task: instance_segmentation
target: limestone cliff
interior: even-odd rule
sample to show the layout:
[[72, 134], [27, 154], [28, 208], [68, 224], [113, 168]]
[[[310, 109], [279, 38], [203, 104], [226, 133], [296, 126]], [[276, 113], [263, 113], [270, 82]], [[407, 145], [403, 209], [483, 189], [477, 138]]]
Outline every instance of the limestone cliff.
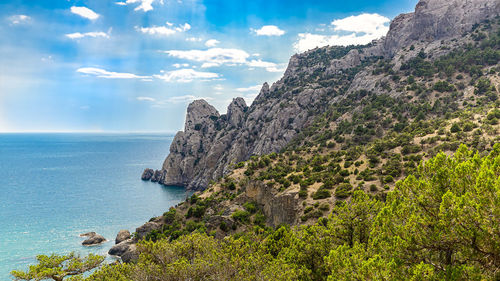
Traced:
[[401, 54], [402, 50], [414, 45], [422, 49], [442, 40], [448, 40], [461, 37], [463, 33], [472, 29], [476, 24], [500, 14], [500, 0], [421, 0], [417, 5], [414, 13], [400, 15], [392, 21], [389, 32], [386, 37], [363, 47], [323, 47], [292, 56], [283, 78], [272, 85], [264, 84], [258, 96], [249, 108], [242, 98], [237, 98], [229, 105], [227, 114], [222, 115], [205, 101], [199, 100], [189, 104], [184, 131], [177, 133], [170, 147], [170, 153], [165, 161], [161, 170], [154, 172], [147, 170], [143, 175], [143, 179], [157, 181], [166, 185], [181, 185], [193, 189], [204, 189], [210, 181], [223, 176], [231, 169], [231, 165], [247, 159], [254, 155], [261, 155], [279, 151], [331, 104], [358, 89], [374, 90], [382, 84], [369, 72], [362, 70], [362, 66], [375, 58], [383, 57], [394, 60], [396, 67], [409, 57]]

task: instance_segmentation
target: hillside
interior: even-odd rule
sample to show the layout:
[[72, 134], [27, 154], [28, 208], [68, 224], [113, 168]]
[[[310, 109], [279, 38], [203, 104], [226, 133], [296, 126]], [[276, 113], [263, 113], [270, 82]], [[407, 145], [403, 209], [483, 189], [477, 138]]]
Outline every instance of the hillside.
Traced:
[[142, 178], [168, 185], [181, 185], [196, 191], [190, 198], [138, 228], [133, 239], [122, 244], [122, 260], [133, 263], [106, 267], [92, 275], [91, 280], [145, 280], [498, 280], [500, 273], [500, 155], [500, 2], [492, 0], [421, 0], [413, 13], [398, 16], [392, 22], [388, 36], [366, 46], [324, 47], [293, 56], [282, 79], [270, 86], [266, 83], [252, 105], [248, 107], [242, 98], [234, 99], [223, 116], [205, 101], [196, 101], [188, 106], [184, 131], [177, 133], [161, 170], [146, 170]]
[[[157, 231], [149, 234], [148, 238], [177, 237], [191, 223], [190, 227], [203, 228], [219, 237], [251, 228], [255, 225], [309, 224], [328, 214], [335, 205], [348, 199], [355, 190], [362, 190], [384, 202], [388, 191], [394, 190], [395, 182], [415, 172], [420, 162], [443, 152], [451, 154], [463, 143], [481, 153], [488, 153], [500, 140], [499, 129], [500, 103], [498, 99], [500, 48], [500, 23], [498, 18], [477, 26], [473, 32], [464, 36], [454, 49], [448, 49], [446, 40], [434, 49], [420, 50], [395, 71], [392, 61], [381, 58], [364, 67], [361, 73], [378, 81], [372, 90], [359, 90], [344, 95], [319, 114], [278, 153], [273, 153], [262, 156], [253, 156], [247, 161], [231, 165], [231, 172], [217, 181], [213, 181], [205, 191], [198, 193], [165, 216], [175, 218], [171, 224], [161, 228], [165, 217], [157, 219]], [[429, 55], [444, 49], [448, 50], [440, 57]]]
[[[436, 8], [437, 1], [420, 1], [414, 13], [400, 16], [391, 23], [391, 30], [386, 38], [366, 46], [318, 48], [293, 57], [283, 78], [270, 87], [266, 84], [251, 107], [246, 107], [242, 99], [235, 99], [224, 116], [204, 101], [195, 101], [188, 108], [185, 131], [178, 133], [172, 145], [170, 154], [155, 181], [165, 184], [183, 184], [192, 188], [208, 188], [140, 229], [141, 237], [155, 240], [164, 237], [172, 239], [199, 229], [220, 237], [252, 229], [255, 225], [266, 226], [313, 224], [337, 205], [349, 199], [355, 190], [361, 190], [383, 202], [397, 181], [415, 172], [420, 162], [443, 152], [451, 154], [463, 143], [481, 153], [488, 153], [499, 140], [500, 103], [498, 99], [500, 48], [500, 23], [497, 2], [470, 1], [460, 7], [464, 9], [482, 6], [484, 13], [457, 13], [455, 2]], [[454, 12], [444, 23], [440, 14]], [[454, 20], [462, 22], [456, 28]]]
[[[427, 0], [419, 2], [414, 13], [400, 15], [393, 20], [388, 35], [384, 38], [366, 46], [334, 47], [318, 48], [292, 57], [283, 78], [270, 86], [266, 83], [250, 107], [246, 105], [243, 99], [236, 99], [229, 105], [227, 114], [221, 116], [217, 110], [204, 101], [196, 101], [188, 106], [184, 131], [179, 132], [172, 143], [169, 154], [165, 161], [161, 170], [153, 171], [149, 170], [144, 173], [144, 179], [152, 179], [166, 185], [180, 185], [195, 190], [205, 189], [210, 181], [225, 176], [231, 170], [230, 165], [247, 160], [254, 155], [258, 156], [280, 151], [305, 128], [310, 126], [319, 114], [323, 114], [330, 106], [348, 100], [350, 96], [360, 91], [367, 91], [377, 95], [385, 94], [393, 98], [398, 98], [404, 94], [414, 95], [414, 91], [404, 91], [407, 73], [401, 71], [401, 66], [408, 67], [409, 61], [421, 52], [432, 55], [431, 61], [449, 53], [456, 48], [472, 42], [475, 47], [474, 33], [462, 38], [465, 33], [470, 31], [479, 23], [500, 13], [500, 2], [491, 0], [459, 1]], [[415, 86], [432, 86], [427, 75], [415, 75], [418, 80], [411, 83]], [[437, 79], [446, 80], [448, 76], [439, 77], [431, 73]], [[448, 71], [440, 67], [439, 73]], [[474, 63], [483, 66], [483, 61]], [[340, 115], [339, 122], [345, 117]], [[399, 77], [391, 73], [398, 72]], [[429, 104], [433, 104], [433, 100], [428, 100]], [[494, 60], [487, 63], [495, 64]], [[421, 69], [427, 65], [420, 65]]]

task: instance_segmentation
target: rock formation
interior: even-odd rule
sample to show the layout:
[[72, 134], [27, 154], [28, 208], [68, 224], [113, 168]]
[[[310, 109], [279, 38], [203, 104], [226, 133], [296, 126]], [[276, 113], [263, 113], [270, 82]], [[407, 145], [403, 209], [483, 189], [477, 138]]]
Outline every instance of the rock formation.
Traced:
[[[216, 109], [203, 100], [196, 100], [188, 106], [184, 131], [177, 133], [170, 147], [170, 153], [164, 163], [161, 171], [145, 170], [142, 178], [146, 180], [151, 179], [165, 185], [176, 185], [185, 186], [190, 189], [205, 189], [209, 182], [223, 176], [231, 169], [231, 165], [248, 159], [253, 155], [261, 155], [280, 151], [305, 127], [330, 104], [359, 88], [372, 89], [376, 87], [376, 80], [366, 72], [359, 72], [355, 69], [371, 58], [382, 56], [388, 58], [396, 57], [403, 48], [428, 42], [459, 37], [465, 32], [471, 30], [475, 24], [500, 14], [500, 0], [421, 0], [417, 5], [414, 13], [403, 14], [395, 18], [391, 23], [389, 32], [385, 38], [372, 42], [369, 46], [351, 48], [325, 47], [292, 56], [283, 78], [272, 85], [264, 84], [258, 96], [249, 108], [242, 98], [237, 98], [232, 101], [225, 115], [220, 115]], [[339, 76], [347, 77], [351, 84], [340, 84]], [[395, 60], [397, 65], [403, 59], [402, 56]]]
[[147, 181], [151, 180], [151, 178], [152, 178], [154, 174], [154, 171], [155, 170], [147, 168], [149, 169], [145, 169], [141, 177], [141, 179]]
[[124, 255], [126, 252], [130, 250], [130, 246], [135, 242], [131, 239], [127, 239], [113, 246], [108, 252], [109, 255], [120, 256], [120, 257]]
[[122, 261], [127, 262], [133, 261], [137, 259], [138, 255], [137, 250], [135, 245], [139, 240], [143, 238], [149, 233], [154, 230], [158, 230], [162, 227], [162, 223], [159, 221], [154, 221], [154, 220], [144, 224], [136, 229], [134, 237], [132, 238], [129, 231], [125, 230], [121, 230], [117, 235], [115, 242], [116, 243], [108, 252], [109, 256], [110, 255], [121, 257]]
[[87, 246], [93, 246], [101, 244], [107, 241], [103, 236], [98, 234], [94, 232], [90, 232], [88, 233], [80, 234], [81, 237], [89, 237], [83, 241], [82, 244], [82, 245]]
[[120, 230], [116, 237], [115, 241], [115, 245], [116, 244], [122, 243], [121, 242], [131, 238], [131, 235], [129, 231], [127, 230]]

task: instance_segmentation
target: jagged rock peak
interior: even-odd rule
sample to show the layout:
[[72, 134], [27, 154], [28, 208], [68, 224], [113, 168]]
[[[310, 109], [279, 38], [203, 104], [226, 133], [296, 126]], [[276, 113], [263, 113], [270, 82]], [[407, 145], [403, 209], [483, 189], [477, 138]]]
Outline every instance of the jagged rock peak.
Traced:
[[270, 87], [268, 83], [266, 82], [265, 82], [262, 87], [257, 97], [255, 98], [254, 103], [255, 104], [259, 103], [261, 100], [265, 100], [266, 96], [270, 93]]
[[230, 125], [235, 126], [241, 126], [241, 125], [244, 120], [244, 115], [248, 108], [244, 99], [240, 97], [238, 97], [233, 99], [233, 100], [228, 107], [227, 116], [228, 121]]
[[192, 102], [188, 105], [186, 119], [185, 128], [185, 132], [191, 129], [193, 129], [199, 124], [212, 116], [220, 117], [219, 113], [214, 107], [204, 100], [196, 100]]

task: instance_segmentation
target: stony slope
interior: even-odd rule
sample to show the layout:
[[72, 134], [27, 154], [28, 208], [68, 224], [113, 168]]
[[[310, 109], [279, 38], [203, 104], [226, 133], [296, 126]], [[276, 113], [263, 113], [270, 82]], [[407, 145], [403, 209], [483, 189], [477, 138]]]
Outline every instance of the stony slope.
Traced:
[[[270, 87], [266, 83], [252, 106], [247, 107], [242, 99], [234, 99], [225, 115], [221, 115], [205, 101], [195, 101], [188, 108], [185, 130], [177, 134], [162, 170], [145, 172], [143, 177], [166, 184], [186, 185], [191, 188], [207, 188], [160, 216], [138, 228], [134, 240], [168, 238], [172, 240], [193, 231], [204, 232], [219, 237], [267, 226], [311, 224], [326, 216], [333, 207], [349, 200], [354, 191], [360, 190], [383, 201], [388, 191], [393, 189], [396, 181], [415, 172], [419, 163], [441, 151], [452, 154], [462, 142], [483, 155], [500, 141], [500, 100], [500, 26], [499, 5], [494, 1], [466, 1], [460, 13], [452, 17], [459, 1], [448, 1], [448, 6], [440, 5], [445, 1], [420, 1], [415, 14], [403, 15], [394, 20], [387, 38], [363, 47], [324, 47], [293, 56], [284, 77]], [[423, 18], [435, 18], [429, 24], [427, 40], [414, 40], [409, 37], [415, 24], [425, 22]], [[124, 261], [134, 258], [134, 246], [125, 253]], [[397, 47], [389, 42], [403, 30]], [[441, 27], [447, 23], [458, 26], [457, 31]], [[450, 18], [442, 23], [444, 13]], [[467, 11], [467, 7], [482, 10]], [[215, 183], [207, 181], [221, 177]]]
[[331, 105], [345, 99], [348, 95], [360, 90], [367, 90], [379, 94], [388, 92], [389, 96], [396, 97], [402, 93], [389, 86], [392, 82], [391, 77], [375, 73], [366, 67], [383, 58], [390, 61], [389, 66], [396, 70], [421, 51], [430, 52], [436, 57], [446, 54], [463, 42], [462, 35], [486, 19], [496, 17], [500, 12], [500, 2], [493, 0], [470, 0], [466, 1], [422, 0], [417, 5], [414, 13], [400, 15], [393, 20], [387, 37], [366, 46], [358, 47], [330, 47], [318, 48], [292, 57], [283, 78], [272, 85], [264, 84], [259, 95], [249, 108], [241, 98], [236, 99], [229, 105], [227, 114], [221, 116], [214, 108], [204, 101], [196, 101], [188, 106], [185, 129], [177, 134], [170, 148], [170, 152], [161, 169], [154, 173], [151, 169], [144, 172], [143, 179], [152, 179], [166, 185], [181, 185], [193, 189], [205, 189], [211, 180], [215, 180], [231, 172], [231, 165], [248, 159], [253, 155], [263, 155], [282, 150], [299, 132], [313, 123], [314, 119]]

